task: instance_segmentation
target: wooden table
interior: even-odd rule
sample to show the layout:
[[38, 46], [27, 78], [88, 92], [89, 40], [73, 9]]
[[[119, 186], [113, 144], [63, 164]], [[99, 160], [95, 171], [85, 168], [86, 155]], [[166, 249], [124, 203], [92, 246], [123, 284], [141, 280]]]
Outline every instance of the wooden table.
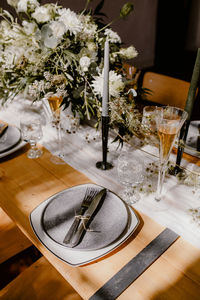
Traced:
[[[72, 267], [62, 261], [56, 257], [41, 244], [33, 232], [29, 220], [29, 215], [33, 209], [46, 199], [53, 194], [71, 186], [90, 182], [88, 178], [68, 165], [55, 165], [50, 162], [50, 153], [44, 149], [44, 154], [40, 159], [33, 160], [26, 158], [26, 148], [17, 152], [6, 159], [1, 159], [0, 170], [0, 205], [5, 211], [14, 221], [23, 232], [34, 244], [49, 261], [76, 290], [84, 299], [88, 299], [92, 295], [138, 253], [161, 232], [164, 228], [155, 222], [150, 218], [138, 212], [141, 222], [140, 226], [131, 238], [119, 248], [102, 259], [81, 267]], [[143, 273], [119, 298], [124, 300], [151, 299], [182, 299], [200, 299], [200, 250], [185, 241], [180, 237], [166, 252]]]

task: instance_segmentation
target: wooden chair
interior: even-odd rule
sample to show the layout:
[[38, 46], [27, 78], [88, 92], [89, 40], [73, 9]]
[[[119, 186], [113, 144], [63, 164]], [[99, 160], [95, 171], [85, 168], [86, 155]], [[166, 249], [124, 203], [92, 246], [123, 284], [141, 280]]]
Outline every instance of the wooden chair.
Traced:
[[24, 271], [16, 278], [0, 291], [0, 299], [3, 300], [47, 300], [80, 300], [82, 299], [66, 280], [64, 279], [44, 257], [42, 257]]
[[31, 246], [32, 244], [20, 230], [15, 224], [0, 207], [0, 264], [17, 254]]
[[163, 105], [175, 106], [176, 107], [184, 109], [187, 98], [188, 92], [190, 85], [190, 83], [183, 80], [178, 79], [168, 76], [152, 72], [146, 72], [144, 75], [142, 83], [142, 87], [144, 88], [151, 89], [150, 94], [145, 95], [145, 100]]
[[[42, 300], [46, 299], [51, 300], [80, 300], [82, 299], [70, 285], [48, 262], [44, 257], [42, 257], [22, 272], [13, 280], [0, 291], [0, 300], [7, 300]], [[4, 262], [32, 245], [32, 244], [18, 228], [12, 220], [7, 215], [0, 207], [0, 263]]]

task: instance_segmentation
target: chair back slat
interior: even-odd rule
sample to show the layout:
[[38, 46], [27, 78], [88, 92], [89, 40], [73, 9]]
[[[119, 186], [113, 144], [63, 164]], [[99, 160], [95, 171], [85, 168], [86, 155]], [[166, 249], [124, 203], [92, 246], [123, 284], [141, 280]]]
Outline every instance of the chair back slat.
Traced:
[[147, 94], [145, 99], [152, 102], [161, 104], [162, 105], [166, 105], [173, 106], [184, 109], [188, 94], [189, 86], [190, 88], [190, 83], [186, 81], [178, 79], [168, 76], [152, 72], [147, 72], [144, 74], [143, 81], [143, 85], [142, 83], [143, 88], [146, 88], [151, 90], [151, 94]]

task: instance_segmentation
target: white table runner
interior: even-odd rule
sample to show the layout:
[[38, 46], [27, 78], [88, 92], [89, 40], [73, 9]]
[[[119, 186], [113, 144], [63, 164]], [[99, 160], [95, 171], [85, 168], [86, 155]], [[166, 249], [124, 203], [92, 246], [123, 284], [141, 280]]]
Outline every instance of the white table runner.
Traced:
[[[152, 186], [156, 187], [157, 175], [148, 171], [149, 179], [145, 181], [142, 187], [141, 200], [134, 205], [135, 209], [144, 213], [152, 218], [159, 223], [171, 229], [198, 248], [200, 248], [200, 226], [193, 222], [189, 209], [200, 206], [200, 188], [195, 189], [194, 187], [179, 183], [175, 177], [171, 176], [167, 176], [164, 185], [163, 191], [165, 195], [162, 201], [165, 203], [165, 210], [157, 211], [153, 193], [152, 192]], [[120, 194], [123, 188], [122, 184], [119, 182], [117, 174], [117, 159], [121, 151], [126, 149], [130, 149], [130, 145], [124, 145], [123, 149], [117, 149], [118, 143], [113, 143], [111, 138], [109, 142], [109, 146], [108, 161], [113, 164], [113, 169], [104, 171], [100, 170], [96, 168], [96, 162], [102, 159], [102, 148], [101, 137], [93, 128], [86, 126], [81, 126], [76, 133], [63, 133], [63, 147], [65, 155], [64, 161], [84, 174], [90, 179], [96, 183], [102, 185], [116, 193]], [[31, 106], [29, 101], [22, 99], [18, 99], [11, 103], [7, 103], [5, 107], [1, 108], [0, 113], [0, 119], [14, 125], [19, 126], [20, 120], [24, 114], [30, 114], [30, 117], [35, 114], [39, 114], [42, 118], [44, 124], [43, 129], [44, 138], [39, 142], [50, 151], [54, 153], [57, 146], [55, 129], [51, 127], [51, 124], [45, 121], [45, 115], [39, 102]], [[157, 161], [157, 150], [149, 146], [142, 147], [146, 152], [132, 149], [135, 151], [139, 151], [147, 167], [149, 168], [149, 164]], [[182, 164], [187, 168], [197, 168], [183, 159]], [[170, 160], [176, 161], [176, 156], [171, 155]], [[147, 152], [153, 152], [155, 156], [149, 155]], [[200, 173], [199, 168], [196, 172]]]

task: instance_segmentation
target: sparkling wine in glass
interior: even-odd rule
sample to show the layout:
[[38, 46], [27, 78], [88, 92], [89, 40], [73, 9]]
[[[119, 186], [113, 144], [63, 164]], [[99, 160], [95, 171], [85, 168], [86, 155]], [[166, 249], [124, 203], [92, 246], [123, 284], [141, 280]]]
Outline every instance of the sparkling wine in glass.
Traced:
[[62, 98], [60, 95], [60, 97], [53, 95], [54, 96], [50, 96], [48, 99], [49, 104], [54, 117], [55, 118], [60, 118], [60, 110], [61, 108], [60, 107], [62, 102]]
[[170, 154], [176, 138], [182, 126], [187, 118], [188, 113], [181, 109], [175, 107], [165, 106], [158, 110], [157, 109], [156, 121], [157, 129], [160, 143], [159, 144], [159, 165], [160, 163], [159, 170], [157, 188], [156, 197], [154, 198], [158, 201], [162, 200], [161, 199], [163, 184], [165, 176], [165, 171]]
[[61, 131], [60, 117], [61, 105], [63, 98], [60, 96], [53, 95], [48, 98], [49, 105], [51, 109], [53, 118], [52, 123], [55, 125], [57, 133], [58, 152], [55, 156], [52, 156], [51, 161], [56, 164], [63, 164], [65, 163], [63, 159], [64, 157], [62, 146]]

